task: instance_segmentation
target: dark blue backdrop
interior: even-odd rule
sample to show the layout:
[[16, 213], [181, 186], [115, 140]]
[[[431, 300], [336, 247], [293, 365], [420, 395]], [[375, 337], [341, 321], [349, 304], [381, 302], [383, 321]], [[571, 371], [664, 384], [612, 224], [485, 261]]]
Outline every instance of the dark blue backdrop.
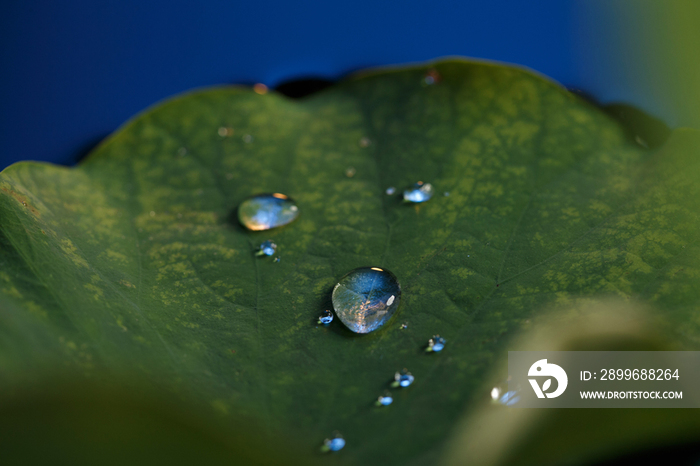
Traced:
[[[365, 0], [344, 3], [318, 0], [287, 2], [272, 0], [266, 2], [222, 1], [191, 2], [130, 0], [108, 1], [78, 0], [70, 2], [11, 0], [0, 17], [0, 168], [19, 160], [30, 159], [69, 163], [131, 116], [163, 98], [195, 87], [224, 83], [264, 83], [272, 87], [288, 79], [310, 76], [336, 78], [355, 69], [371, 66], [425, 60], [447, 55], [466, 55], [527, 65], [565, 84], [583, 88], [600, 82], [605, 73], [605, 63], [596, 63], [596, 69], [581, 65], [582, 36], [601, 34], [580, 21], [585, 12], [574, 2], [555, 0], [534, 2], [502, 1], [479, 2], [434, 0], [407, 0], [392, 2]], [[602, 90], [615, 97], [614, 85]]]

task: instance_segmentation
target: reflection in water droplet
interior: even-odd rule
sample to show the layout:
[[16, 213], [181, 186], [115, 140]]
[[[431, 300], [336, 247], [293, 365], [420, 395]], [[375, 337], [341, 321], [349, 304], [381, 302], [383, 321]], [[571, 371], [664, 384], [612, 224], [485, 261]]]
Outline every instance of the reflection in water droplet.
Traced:
[[268, 91], [268, 87], [264, 84], [260, 83], [256, 83], [253, 87], [254, 92], [258, 94], [263, 95], [267, 93]]
[[263, 194], [251, 197], [243, 201], [238, 208], [238, 218], [241, 224], [250, 230], [257, 231], [266, 230], [288, 224], [297, 218], [299, 214], [298, 209], [293, 200], [285, 195], [278, 193], [272, 194]]
[[326, 325], [330, 324], [333, 320], [333, 315], [331, 311], [329, 310], [325, 310], [319, 318], [318, 323]]
[[439, 352], [445, 347], [446, 340], [438, 335], [434, 335], [429, 341], [426, 350], [428, 352]]
[[371, 141], [369, 138], [365, 137], [361, 138], [359, 143], [360, 147], [364, 148], [368, 147], [371, 143]]
[[433, 186], [429, 183], [424, 183], [420, 181], [413, 185], [409, 188], [405, 190], [403, 194], [404, 200], [415, 203], [420, 203], [428, 201], [432, 197], [433, 193]]
[[322, 446], [322, 451], [338, 451], [342, 449], [345, 445], [345, 441], [340, 434], [336, 433], [333, 439], [325, 439], [323, 448]]
[[407, 369], [404, 369], [400, 372], [395, 373], [394, 381], [392, 384], [393, 387], [400, 387], [405, 388], [409, 386], [413, 383], [414, 379], [410, 372], [407, 371]]
[[345, 175], [350, 178], [354, 176], [356, 173], [356, 169], [353, 167], [348, 167], [345, 171]]
[[374, 331], [388, 321], [395, 312], [399, 305], [401, 293], [400, 286], [395, 276], [387, 270], [377, 267], [363, 267], [354, 270], [342, 277], [332, 291], [332, 301], [336, 316], [352, 331], [358, 333], [368, 333]]
[[378, 406], [386, 406], [390, 405], [393, 401], [393, 397], [389, 391], [385, 391], [384, 395], [380, 395], [375, 403]]
[[262, 255], [271, 256], [275, 253], [277, 246], [272, 240], [267, 240], [260, 244], [259, 250], [256, 255]]
[[385, 191], [387, 195], [391, 195], [395, 194], [396, 190], [394, 186], [387, 188], [386, 191]]

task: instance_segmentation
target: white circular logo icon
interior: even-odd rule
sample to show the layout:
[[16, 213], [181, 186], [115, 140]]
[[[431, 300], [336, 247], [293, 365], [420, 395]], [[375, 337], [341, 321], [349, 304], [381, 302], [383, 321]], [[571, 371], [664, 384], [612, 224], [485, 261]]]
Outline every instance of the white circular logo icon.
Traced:
[[[568, 382], [568, 378], [566, 373], [559, 365], [547, 363], [547, 359], [542, 359], [535, 362], [530, 368], [527, 376], [548, 377], [543, 383], [541, 389], [536, 379], [528, 379], [538, 398], [555, 398], [561, 395], [566, 389]], [[550, 388], [552, 384], [552, 378], [556, 379], [557, 385], [556, 390], [550, 393], [547, 392]]]

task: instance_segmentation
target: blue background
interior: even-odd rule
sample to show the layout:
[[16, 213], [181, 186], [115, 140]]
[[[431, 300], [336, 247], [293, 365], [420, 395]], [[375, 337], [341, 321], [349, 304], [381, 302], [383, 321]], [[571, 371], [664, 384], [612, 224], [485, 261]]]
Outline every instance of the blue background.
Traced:
[[583, 2], [552, 1], [498, 1], [480, 2], [433, 0], [371, 1], [338, 2], [314, 0], [290, 2], [271, 0], [266, 2], [222, 1], [193, 2], [128, 0], [112, 1], [68, 1], [8, 1], [0, 18], [0, 168], [24, 159], [70, 163], [134, 114], [164, 98], [192, 88], [216, 84], [261, 82], [273, 87], [287, 80], [313, 76], [334, 79], [364, 67], [428, 60], [452, 54], [524, 64], [568, 86], [584, 89], [603, 101], [624, 100], [652, 111], [659, 110], [627, 85], [608, 49], [615, 27], [605, 13]]

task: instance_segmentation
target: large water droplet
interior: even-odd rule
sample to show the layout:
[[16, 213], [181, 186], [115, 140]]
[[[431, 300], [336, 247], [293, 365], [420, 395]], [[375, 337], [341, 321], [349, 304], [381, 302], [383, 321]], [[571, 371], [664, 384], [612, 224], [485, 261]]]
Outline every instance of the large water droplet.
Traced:
[[433, 195], [433, 186], [429, 183], [423, 183], [421, 180], [404, 191], [403, 196], [406, 201], [417, 203], [427, 202]]
[[351, 331], [358, 333], [368, 333], [377, 329], [389, 320], [398, 307], [401, 293], [400, 286], [395, 276], [387, 270], [377, 267], [363, 267], [354, 270], [343, 276], [333, 290], [332, 297], [333, 306], [338, 317]]
[[299, 214], [299, 210], [293, 200], [284, 194], [276, 193], [272, 194], [263, 194], [251, 197], [243, 201], [238, 208], [238, 218], [241, 224], [250, 230], [257, 231], [266, 230], [288, 224], [297, 218]]

